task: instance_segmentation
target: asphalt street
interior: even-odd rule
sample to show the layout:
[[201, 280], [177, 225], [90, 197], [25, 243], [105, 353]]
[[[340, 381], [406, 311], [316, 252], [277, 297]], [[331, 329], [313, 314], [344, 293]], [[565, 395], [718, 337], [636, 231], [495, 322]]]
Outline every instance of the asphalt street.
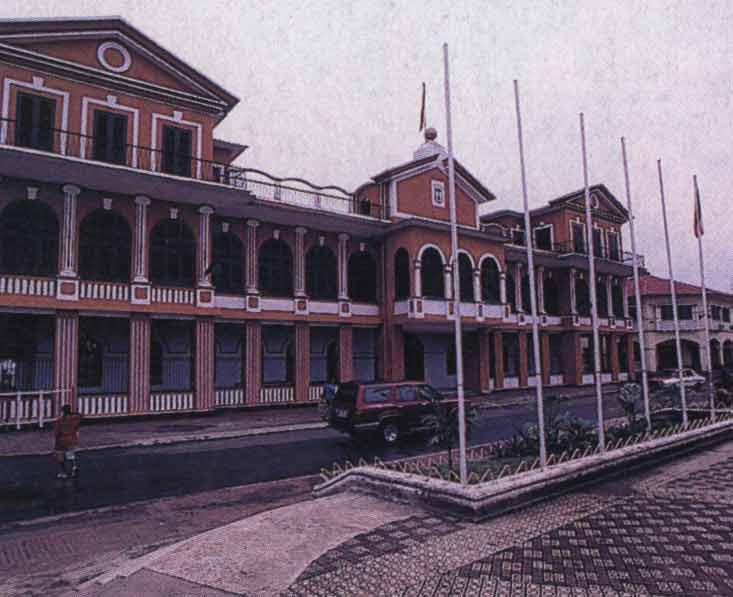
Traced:
[[[49, 456], [32, 456], [0, 459], [0, 523], [30, 519], [64, 512], [126, 504], [131, 502], [192, 494], [224, 488], [315, 474], [323, 467], [350, 459], [378, 457], [387, 460], [416, 455], [429, 450], [424, 437], [407, 438], [394, 447], [385, 446], [377, 438], [352, 441], [349, 437], [329, 429], [278, 433], [270, 435], [223, 440], [184, 443], [165, 446], [101, 450], [80, 453], [80, 479], [77, 483], [57, 481], [56, 464]], [[536, 411], [533, 403], [485, 410], [470, 439], [472, 445], [511, 437], [521, 425], [535, 420]], [[558, 409], [572, 412], [588, 420], [594, 420], [596, 411], [595, 398], [574, 398]], [[622, 413], [614, 396], [605, 396], [604, 411], [607, 418], [618, 416]]]

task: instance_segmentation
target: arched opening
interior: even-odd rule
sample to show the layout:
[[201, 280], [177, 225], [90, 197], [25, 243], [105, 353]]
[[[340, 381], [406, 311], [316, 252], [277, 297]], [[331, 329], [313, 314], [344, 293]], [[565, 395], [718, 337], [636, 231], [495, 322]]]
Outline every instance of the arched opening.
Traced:
[[473, 271], [473, 266], [469, 257], [464, 253], [459, 253], [458, 257], [459, 277], [459, 282], [460, 300], [463, 302], [474, 302]]
[[292, 296], [293, 292], [292, 254], [289, 247], [284, 241], [277, 239], [269, 239], [262, 244], [259, 250], [258, 260], [259, 280], [259, 289], [265, 296]]
[[480, 270], [482, 294], [483, 302], [491, 304], [500, 304], [501, 300], [500, 283], [500, 274], [499, 269], [495, 261], [491, 258], [487, 258], [482, 261]]
[[429, 247], [422, 252], [421, 259], [421, 278], [422, 296], [426, 298], [436, 298], [441, 299], [445, 298], [443, 263], [442, 257], [436, 249]]
[[423, 344], [419, 338], [412, 334], [406, 333], [404, 337], [404, 354], [405, 376], [406, 380], [423, 381], [425, 377], [424, 364], [424, 349]]
[[591, 304], [589, 287], [587, 281], [583, 278], [576, 278], [575, 284], [576, 304], [576, 310], [579, 315], [584, 316], [589, 316], [591, 312]]
[[716, 339], [712, 339], [710, 342], [710, 355], [711, 365], [713, 369], [718, 369], [722, 366], [721, 359], [720, 349], [721, 347], [720, 342]]
[[0, 268], [2, 273], [39, 276], [55, 276], [58, 268], [58, 222], [52, 209], [43, 202], [22, 200], [10, 203], [0, 214]]
[[306, 255], [306, 293], [311, 299], [330, 300], [335, 300], [337, 297], [337, 261], [335, 255], [328, 247], [319, 245], [311, 248]]
[[723, 361], [725, 365], [733, 365], [733, 341], [728, 340], [723, 343]]
[[376, 270], [376, 263], [371, 254], [366, 251], [361, 251], [351, 255], [348, 265], [348, 285], [349, 295], [352, 301], [357, 302], [365, 302], [369, 303], [376, 302], [377, 275]]
[[213, 254], [212, 281], [217, 291], [225, 293], [241, 293], [244, 289], [244, 250], [243, 245], [239, 237], [230, 231], [225, 232], [217, 225], [213, 238]]
[[194, 286], [196, 255], [196, 244], [193, 234], [186, 224], [179, 220], [166, 219], [159, 222], [151, 232], [150, 263], [151, 280], [157, 284], [172, 286]]
[[131, 230], [124, 218], [113, 212], [101, 209], [93, 212], [86, 217], [80, 225], [79, 246], [79, 274], [82, 279], [105, 281], [126, 282], [130, 280]]
[[[675, 371], [678, 367], [676, 345], [674, 338], [657, 344], [656, 348], [657, 354], [657, 369]], [[698, 372], [701, 371], [700, 347], [697, 343], [687, 340], [681, 340], [682, 358], [682, 366], [686, 368], [691, 368]]]
[[400, 248], [395, 252], [394, 259], [394, 278], [395, 300], [403, 300], [409, 298], [410, 292], [410, 280], [409, 255], [406, 249]]
[[596, 281], [596, 290], [597, 310], [598, 316], [603, 318], [608, 317], [608, 302], [607, 297], [606, 286], [605, 281]]
[[556, 316], [560, 315], [560, 291], [557, 279], [557, 275], [551, 271], [545, 272], [543, 291], [545, 312], [549, 315]]
[[513, 313], [517, 311], [516, 298], [516, 285], [514, 277], [511, 272], [507, 271], [505, 281], [506, 287], [506, 291], [507, 303], [509, 306], [511, 312]]

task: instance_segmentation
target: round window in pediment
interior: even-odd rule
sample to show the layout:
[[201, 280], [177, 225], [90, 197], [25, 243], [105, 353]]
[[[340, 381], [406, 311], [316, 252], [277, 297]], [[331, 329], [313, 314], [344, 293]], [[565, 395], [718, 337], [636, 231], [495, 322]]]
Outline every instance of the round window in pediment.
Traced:
[[111, 41], [107, 41], [99, 45], [97, 52], [97, 58], [99, 63], [107, 70], [117, 73], [123, 73], [130, 69], [132, 60], [129, 51], [119, 43]]

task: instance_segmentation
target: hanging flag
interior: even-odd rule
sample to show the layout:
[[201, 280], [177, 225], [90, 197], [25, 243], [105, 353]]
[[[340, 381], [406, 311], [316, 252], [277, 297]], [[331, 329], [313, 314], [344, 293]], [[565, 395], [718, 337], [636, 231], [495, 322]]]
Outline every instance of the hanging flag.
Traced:
[[424, 81], [422, 84], [422, 91], [421, 106], [420, 115], [419, 132], [426, 128], [425, 106], [426, 108], [426, 87]]
[[696, 238], [701, 238], [704, 233], [702, 212], [700, 196], [699, 192], [699, 188], [695, 184], [695, 197], [694, 220], [694, 233]]

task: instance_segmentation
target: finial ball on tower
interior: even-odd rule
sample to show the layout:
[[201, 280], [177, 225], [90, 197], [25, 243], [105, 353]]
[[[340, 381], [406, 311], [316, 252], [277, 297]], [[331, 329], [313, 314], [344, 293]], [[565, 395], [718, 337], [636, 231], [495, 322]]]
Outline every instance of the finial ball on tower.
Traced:
[[426, 141], [433, 141], [437, 138], [437, 134], [438, 134], [436, 129], [432, 127], [429, 127], [425, 129], [424, 136]]

